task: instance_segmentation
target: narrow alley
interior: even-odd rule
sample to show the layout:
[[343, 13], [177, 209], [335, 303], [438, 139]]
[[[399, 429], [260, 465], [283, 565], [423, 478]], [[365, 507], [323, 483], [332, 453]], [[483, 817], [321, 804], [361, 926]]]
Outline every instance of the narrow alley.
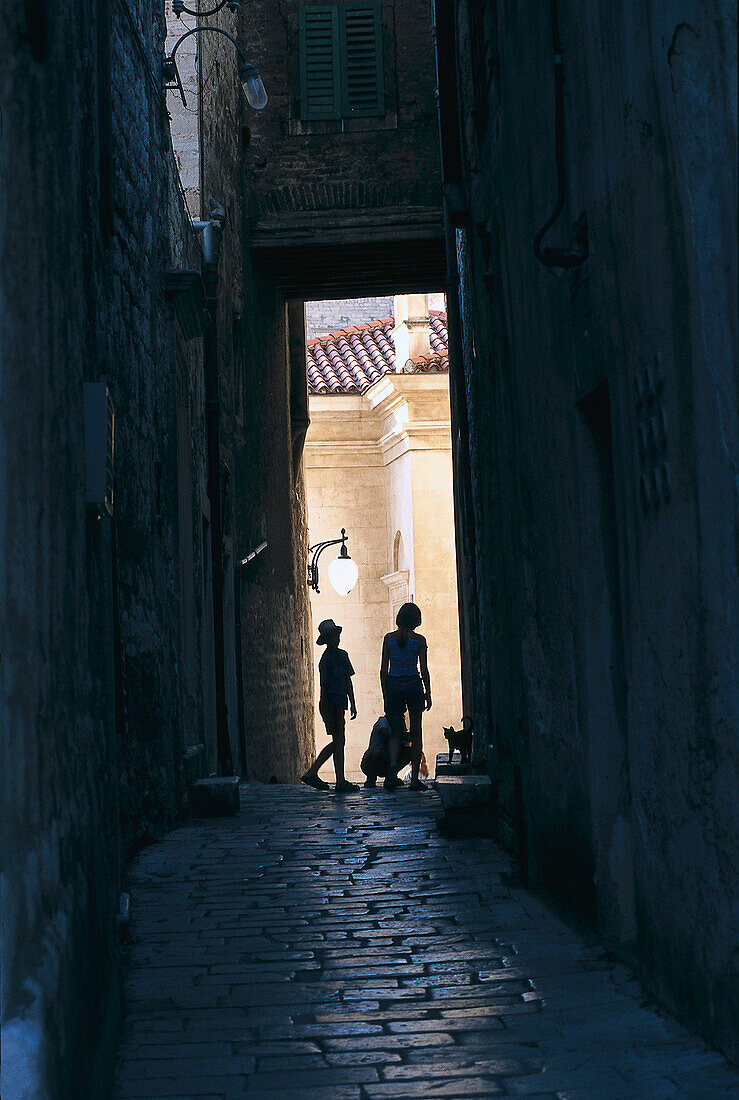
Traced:
[[193, 821], [142, 852], [131, 869], [132, 916], [124, 1030], [114, 1100], [154, 1100], [157, 1096], [212, 1100], [245, 1096], [343, 1100], [418, 1097], [514, 1096], [576, 1098], [716, 1097], [739, 1095], [739, 1079], [715, 1052], [647, 1005], [627, 969], [576, 935], [530, 894], [510, 884], [510, 860], [489, 840], [446, 840], [437, 832], [438, 796], [365, 792], [341, 800], [302, 788], [250, 784], [241, 787], [241, 816], [229, 820]]
[[[3, 1100], [186, 1100], [500, 1096], [739, 1098], [739, 905], [738, 497], [737, 0], [2, 0], [0, 24], [0, 1093]], [[390, 792], [404, 767], [413, 790]]]

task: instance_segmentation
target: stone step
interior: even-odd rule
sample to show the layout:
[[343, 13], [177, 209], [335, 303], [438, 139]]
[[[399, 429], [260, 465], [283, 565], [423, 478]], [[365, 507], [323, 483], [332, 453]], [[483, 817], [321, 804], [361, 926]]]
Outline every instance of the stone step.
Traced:
[[475, 805], [488, 806], [492, 800], [492, 783], [489, 776], [480, 774], [465, 775], [444, 775], [434, 780], [433, 784], [438, 794], [444, 810], [467, 808]]
[[188, 748], [183, 755], [183, 762], [185, 783], [188, 787], [198, 780], [206, 778], [206, 761], [205, 746], [201, 743]]
[[196, 781], [189, 787], [190, 807], [191, 812], [194, 816], [201, 817], [233, 816], [239, 813], [239, 776], [231, 777], [213, 777]]
[[493, 787], [489, 776], [480, 774], [470, 775], [442, 775], [433, 782], [444, 811], [444, 815], [439, 824], [440, 830], [446, 835], [452, 837], [467, 837], [494, 836], [496, 828], [496, 810]]
[[443, 775], [466, 775], [471, 771], [472, 764], [462, 764], [461, 759], [461, 755], [457, 750], [453, 754], [445, 753], [440, 753], [436, 755], [435, 774], [436, 778]]

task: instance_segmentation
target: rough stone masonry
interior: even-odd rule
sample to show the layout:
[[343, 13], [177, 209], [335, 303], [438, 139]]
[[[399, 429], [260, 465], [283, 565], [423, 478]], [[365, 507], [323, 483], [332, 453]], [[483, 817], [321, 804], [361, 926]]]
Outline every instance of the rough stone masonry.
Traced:
[[[182, 752], [187, 744], [206, 739], [205, 717], [187, 719], [202, 698], [200, 661], [185, 670], [182, 649], [180, 547], [189, 537], [195, 642], [213, 637], [195, 603], [203, 582], [200, 529], [182, 509], [183, 494], [197, 500], [204, 472], [202, 365], [199, 346], [183, 340], [164, 288], [168, 269], [199, 269], [202, 254], [188, 221], [171, 151], [163, 91], [151, 74], [158, 71], [164, 28], [146, 3], [4, 4], [0, 13], [0, 247], [0, 388], [0, 647], [0, 737], [2, 745], [2, 990], [3, 1096], [44, 1098], [99, 1094], [107, 1089], [119, 1010], [117, 923], [122, 861], [143, 838], [177, 818], [183, 805]], [[111, 514], [87, 503], [83, 386], [105, 380], [115, 413]], [[177, 409], [192, 427], [187, 464], [178, 472]]]

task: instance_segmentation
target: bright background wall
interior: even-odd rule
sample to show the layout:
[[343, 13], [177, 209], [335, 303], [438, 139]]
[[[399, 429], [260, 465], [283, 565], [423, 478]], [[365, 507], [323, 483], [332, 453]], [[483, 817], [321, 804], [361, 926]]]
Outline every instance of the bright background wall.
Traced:
[[[338, 597], [329, 584], [327, 568], [336, 552], [328, 549], [321, 557], [321, 593], [310, 593], [315, 637], [319, 621], [330, 617], [343, 626], [342, 647], [348, 650], [356, 672], [354, 683], [359, 715], [355, 722], [347, 722], [346, 776], [361, 779], [359, 764], [373, 724], [382, 711], [379, 671], [382, 637], [393, 628], [398, 605], [413, 597], [425, 616], [421, 631], [427, 636], [434, 708], [424, 716], [424, 749], [432, 776], [436, 753], [447, 750], [441, 727], [461, 722], [461, 701], [448, 390], [448, 378], [445, 374], [385, 376], [363, 395], [310, 396], [311, 423], [305, 449], [305, 473], [311, 543], [338, 536], [342, 526], [347, 529], [349, 551], [359, 567], [358, 585], [347, 597]], [[319, 691], [316, 666], [316, 747], [325, 745], [325, 735], [317, 707]]]

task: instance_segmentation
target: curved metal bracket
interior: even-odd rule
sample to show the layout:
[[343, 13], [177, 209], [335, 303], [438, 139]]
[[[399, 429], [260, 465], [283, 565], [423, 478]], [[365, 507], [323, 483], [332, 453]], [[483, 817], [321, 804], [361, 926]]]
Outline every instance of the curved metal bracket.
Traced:
[[185, 14], [192, 16], [206, 18], [215, 14], [227, 6], [232, 13], [237, 12], [240, 7], [240, 0], [223, 0], [210, 10], [206, 11], [196, 11], [185, 7], [184, 0], [173, 0], [172, 7], [173, 12], [178, 18]]
[[340, 557], [348, 557], [348, 551], [346, 547], [347, 536], [344, 528], [341, 528], [341, 538], [330, 540], [326, 540], [308, 547], [308, 552], [312, 557], [308, 566], [308, 586], [320, 594], [319, 581], [318, 561], [322, 551], [331, 546], [340, 544], [342, 548], [340, 552]]
[[201, 33], [205, 31], [211, 31], [222, 35], [231, 41], [235, 47], [242, 65], [246, 66], [248, 63], [242, 49], [234, 37], [226, 31], [216, 26], [208, 25], [192, 28], [182, 35], [176, 42], [170, 54], [164, 57], [164, 73], [165, 87], [179, 90], [183, 105], [187, 106], [184, 91], [176, 62], [176, 52], [183, 41], [192, 35]]
[[211, 31], [223, 35], [232, 42], [236, 49], [242, 63], [246, 63], [246, 57], [236, 39], [228, 32], [216, 26], [206, 25], [192, 28], [184, 33], [177, 41], [167, 59], [174, 62], [176, 51], [184, 40], [192, 35], [207, 31]]

